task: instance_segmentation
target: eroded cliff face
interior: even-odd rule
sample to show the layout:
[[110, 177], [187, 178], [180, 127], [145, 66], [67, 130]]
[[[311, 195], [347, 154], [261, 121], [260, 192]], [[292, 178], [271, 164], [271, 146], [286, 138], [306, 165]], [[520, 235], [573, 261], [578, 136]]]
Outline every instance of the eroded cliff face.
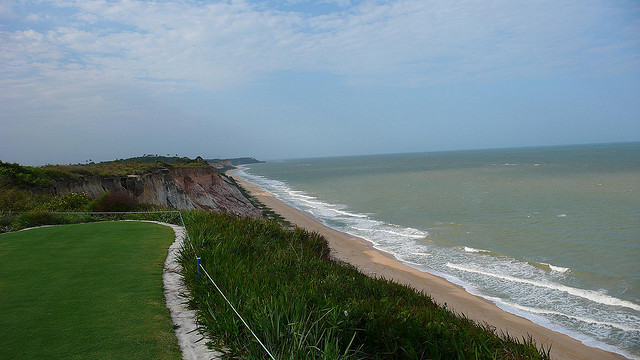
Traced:
[[131, 194], [141, 203], [153, 204], [178, 209], [200, 209], [233, 213], [241, 216], [260, 217], [262, 213], [250, 203], [233, 183], [210, 167], [185, 167], [183, 168], [161, 169], [147, 174], [108, 178], [88, 177], [71, 182], [56, 182], [54, 186], [56, 194], [64, 194], [74, 192], [83, 192], [94, 198], [111, 191], [125, 190]]

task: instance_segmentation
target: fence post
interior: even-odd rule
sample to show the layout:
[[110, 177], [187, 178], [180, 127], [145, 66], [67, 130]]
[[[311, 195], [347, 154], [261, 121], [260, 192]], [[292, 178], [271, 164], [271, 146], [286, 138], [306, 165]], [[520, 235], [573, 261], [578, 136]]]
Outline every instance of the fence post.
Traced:
[[201, 262], [201, 258], [199, 257], [197, 257], [197, 277], [199, 280], [200, 276], [200, 270], [199, 272]]

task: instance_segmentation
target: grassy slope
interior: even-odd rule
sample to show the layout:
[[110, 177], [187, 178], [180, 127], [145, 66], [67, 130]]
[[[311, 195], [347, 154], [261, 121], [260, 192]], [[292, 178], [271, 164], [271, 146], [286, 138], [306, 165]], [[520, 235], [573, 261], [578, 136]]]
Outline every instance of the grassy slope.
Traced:
[[153, 224], [139, 223], [106, 222], [52, 227], [0, 235], [0, 340], [0, 359], [180, 359], [180, 354], [162, 292], [162, 268], [167, 249], [174, 237], [171, 228]]
[[232, 355], [247, 359], [265, 359], [266, 355], [207, 280], [196, 278], [195, 255], [201, 256], [204, 266], [278, 359], [548, 359], [548, 354], [540, 353], [532, 343], [501, 338], [489, 331], [434, 304], [428, 296], [392, 282], [368, 277], [350, 266], [329, 260], [329, 247], [321, 236], [298, 229], [291, 231], [281, 228], [277, 223], [250, 219], [241, 219], [225, 214], [191, 212], [185, 218], [192, 242], [182, 253], [186, 284], [191, 288], [192, 304], [201, 311], [202, 320], [219, 344], [229, 349]]

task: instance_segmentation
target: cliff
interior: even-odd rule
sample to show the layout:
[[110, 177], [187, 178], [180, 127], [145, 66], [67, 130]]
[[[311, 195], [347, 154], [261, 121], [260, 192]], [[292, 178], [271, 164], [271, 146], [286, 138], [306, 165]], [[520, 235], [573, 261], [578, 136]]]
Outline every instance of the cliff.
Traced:
[[140, 175], [131, 175], [123, 177], [106, 177], [90, 176], [70, 181], [54, 181], [54, 194], [65, 194], [73, 192], [84, 192], [93, 198], [98, 197], [107, 192], [112, 192], [124, 190], [130, 193], [138, 202], [152, 204], [179, 209], [200, 209], [232, 213], [240, 216], [261, 217], [261, 211], [254, 207], [248, 199], [244, 196], [233, 182], [210, 167], [179, 167], [168, 169], [161, 169]]

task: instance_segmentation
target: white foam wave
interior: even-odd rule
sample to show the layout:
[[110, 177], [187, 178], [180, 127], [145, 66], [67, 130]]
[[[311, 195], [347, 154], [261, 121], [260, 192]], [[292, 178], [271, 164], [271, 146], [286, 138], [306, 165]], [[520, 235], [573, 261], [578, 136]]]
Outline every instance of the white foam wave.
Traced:
[[547, 266], [551, 269], [550, 270], [561, 273], [565, 273], [571, 270], [570, 268], [562, 267], [553, 265], [546, 263], [540, 263]]
[[328, 205], [322, 202], [315, 201], [304, 199], [298, 199], [298, 200], [311, 205], [322, 206], [326, 206]]
[[563, 214], [558, 214], [557, 216], [558, 218], [562, 218], [567, 217], [567, 214], [561, 213]]
[[508, 306], [524, 311], [536, 314], [553, 315], [561, 316], [572, 319], [577, 320], [581, 322], [591, 324], [602, 325], [611, 327], [619, 329], [625, 331], [629, 331], [640, 332], [640, 328], [635, 328], [622, 324], [597, 320], [585, 317], [575, 316], [555, 311], [529, 307], [505, 301], [498, 300]]
[[309, 200], [313, 200], [317, 199], [316, 197], [307, 195], [300, 191], [294, 190], [290, 190], [289, 193], [290, 194], [295, 197], [297, 197]]
[[362, 214], [352, 213], [336, 209], [332, 209], [330, 208], [326, 210], [329, 210], [335, 212], [339, 214], [351, 217], [362, 218], [368, 218], [368, 216], [364, 214]]
[[379, 231], [390, 234], [400, 236], [417, 239], [420, 239], [425, 237], [429, 234], [428, 233], [424, 233], [410, 234], [397, 232], [389, 230], [380, 229], [377, 231]]
[[598, 303], [611, 306], [615, 306], [626, 307], [640, 312], [640, 305], [610, 296], [597, 291], [575, 288], [559, 284], [545, 282], [533, 280], [514, 277], [509, 275], [497, 274], [456, 264], [447, 263], [446, 266], [457, 270], [479, 274], [508, 281], [527, 284], [539, 287], [565, 292], [571, 295], [577, 296]]
[[411, 233], [392, 231], [394, 230], [389, 230], [377, 228], [364, 228], [353, 226], [351, 227], [355, 230], [369, 232], [378, 232], [390, 234], [396, 236], [405, 237], [415, 239], [421, 239], [427, 236], [428, 233], [418, 231], [414, 229], [408, 228], [403, 228]]
[[481, 249], [477, 249], [470, 247], [464, 246], [464, 248], [465, 252], [474, 253], [487, 253], [490, 251]]

